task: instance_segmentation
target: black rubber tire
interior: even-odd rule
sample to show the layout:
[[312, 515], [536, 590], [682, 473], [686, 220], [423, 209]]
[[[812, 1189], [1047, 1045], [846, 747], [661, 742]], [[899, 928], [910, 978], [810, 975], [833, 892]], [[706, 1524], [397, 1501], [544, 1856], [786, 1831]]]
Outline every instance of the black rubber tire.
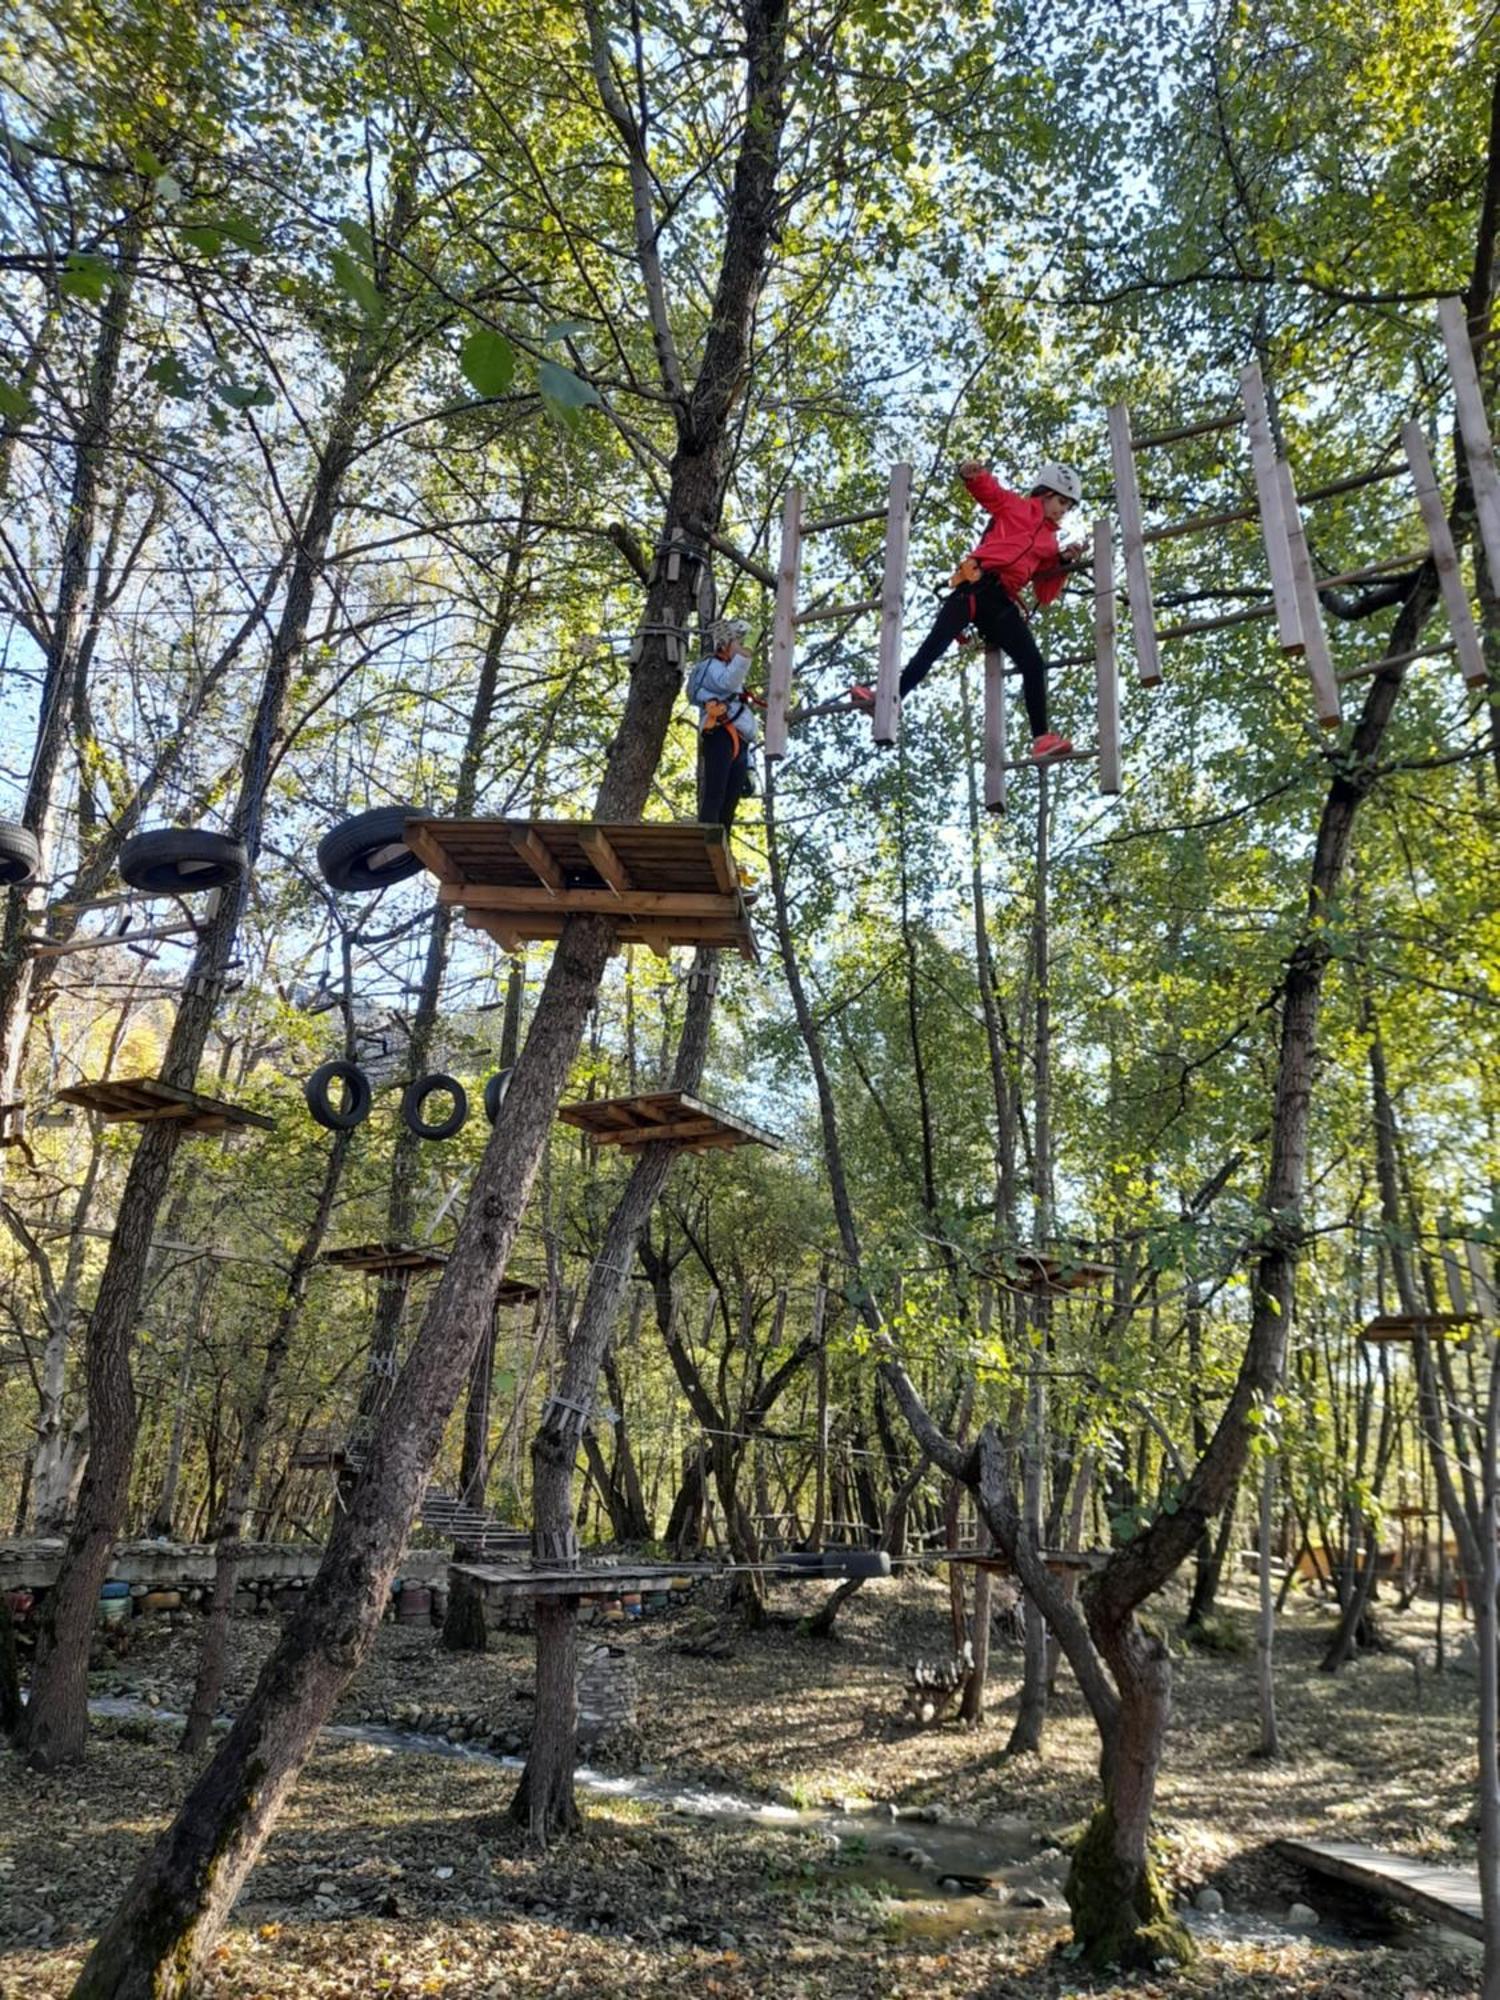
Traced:
[[[444, 1140], [456, 1134], [466, 1120], [469, 1107], [467, 1092], [457, 1079], [445, 1073], [433, 1072], [416, 1079], [406, 1087], [401, 1100], [401, 1117], [411, 1132], [426, 1140]], [[422, 1107], [426, 1098], [438, 1092], [446, 1092], [454, 1099], [452, 1108], [443, 1120], [431, 1121], [422, 1118]]]
[[[339, 1058], [323, 1064], [304, 1083], [304, 1094], [310, 1114], [323, 1129], [334, 1131], [353, 1129], [365, 1121], [371, 1113], [373, 1090], [368, 1076], [358, 1065]], [[341, 1109], [333, 1100], [332, 1086], [342, 1082], [345, 1092], [345, 1102]]]
[[834, 1549], [815, 1551], [792, 1551], [776, 1559], [776, 1573], [789, 1580], [810, 1577], [853, 1579], [871, 1579], [891, 1576], [890, 1555], [883, 1550]]
[[21, 823], [0, 819], [0, 887], [23, 888], [34, 880], [40, 867], [40, 846], [35, 834]]
[[483, 1094], [483, 1107], [489, 1123], [494, 1125], [509, 1089], [514, 1070], [513, 1066], [490, 1075], [485, 1084]]
[[320, 841], [317, 853], [319, 868], [330, 887], [338, 893], [371, 893], [420, 872], [423, 864], [404, 842], [404, 824], [418, 809], [400, 805], [370, 809], [338, 824]]
[[163, 828], [135, 834], [122, 845], [118, 872], [128, 886], [149, 894], [187, 894], [225, 887], [247, 874], [250, 860], [241, 842], [216, 832], [188, 828]]

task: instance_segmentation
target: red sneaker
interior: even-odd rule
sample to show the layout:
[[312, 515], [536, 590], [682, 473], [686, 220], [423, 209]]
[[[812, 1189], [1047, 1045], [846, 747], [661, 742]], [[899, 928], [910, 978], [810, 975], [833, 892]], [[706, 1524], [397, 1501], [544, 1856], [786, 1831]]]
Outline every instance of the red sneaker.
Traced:
[[1049, 731], [1033, 740], [1030, 753], [1032, 761], [1045, 762], [1071, 753], [1073, 746], [1070, 740], [1055, 732]]
[[848, 691], [851, 702], [857, 708], [867, 712], [873, 711], [875, 704], [875, 694], [872, 688], [864, 684], [852, 684]]

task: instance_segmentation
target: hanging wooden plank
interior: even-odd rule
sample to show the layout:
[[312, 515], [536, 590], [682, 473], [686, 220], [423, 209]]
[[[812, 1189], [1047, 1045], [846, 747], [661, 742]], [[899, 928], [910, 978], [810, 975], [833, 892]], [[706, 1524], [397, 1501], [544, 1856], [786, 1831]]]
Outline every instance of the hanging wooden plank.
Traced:
[[767, 758], [784, 756], [787, 746], [787, 712], [791, 692], [796, 640], [796, 600], [802, 553], [802, 490], [795, 485], [789, 488], [783, 510], [780, 554], [778, 564], [768, 684], [764, 749]]
[[1276, 463], [1296, 594], [1303, 660], [1313, 689], [1315, 709], [1320, 727], [1337, 729], [1342, 720], [1340, 697], [1322, 619], [1303, 522], [1290, 469], [1285, 460]]
[[1454, 391], [1458, 423], [1473, 492], [1478, 530], [1492, 579], [1500, 580], [1500, 474], [1497, 470], [1488, 418], [1469, 335], [1465, 310], [1461, 299], [1451, 298], [1440, 301], [1438, 311]]
[[1429, 449], [1421, 424], [1413, 419], [1403, 426], [1402, 442], [1411, 471], [1463, 679], [1467, 687], [1487, 687], [1488, 673], [1475, 623]]
[[1128, 406], [1119, 402], [1109, 410], [1110, 441], [1116, 500], [1121, 522], [1128, 599], [1139, 679], [1143, 686], [1154, 687], [1161, 683], [1162, 673], [1155, 632], [1153, 602], [1143, 534], [1143, 524]]
[[899, 728], [901, 658], [904, 596], [907, 568], [911, 501], [912, 465], [903, 462], [893, 466], [889, 486], [881, 595], [881, 620], [873, 731], [875, 744], [888, 747], [896, 742]]
[[1119, 747], [1119, 693], [1116, 651], [1116, 615], [1112, 525], [1107, 519], [1095, 520], [1093, 540], [1093, 572], [1096, 684], [1099, 771], [1097, 788], [1102, 796], [1118, 796], [1122, 790]]
[[1474, 1305], [1484, 1322], [1492, 1327], [1500, 1316], [1500, 1309], [1492, 1283], [1490, 1271], [1486, 1263], [1486, 1247], [1470, 1238], [1464, 1243], [1465, 1255], [1473, 1290]]
[[1253, 363], [1241, 373], [1241, 390], [1259, 507], [1259, 518], [1271, 576], [1279, 639], [1282, 650], [1292, 654], [1302, 650], [1300, 618], [1280, 482], [1263, 381], [1259, 365]]
[[1007, 783], [1005, 684], [1004, 653], [998, 648], [987, 648], [984, 657], [984, 756], [985, 774], [984, 793], [986, 808], [992, 812], [1002, 811], [1006, 805]]

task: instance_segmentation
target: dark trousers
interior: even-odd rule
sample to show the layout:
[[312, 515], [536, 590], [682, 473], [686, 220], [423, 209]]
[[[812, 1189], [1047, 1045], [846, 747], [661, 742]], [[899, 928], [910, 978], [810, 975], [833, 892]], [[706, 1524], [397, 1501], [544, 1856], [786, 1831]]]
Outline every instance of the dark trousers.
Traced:
[[1033, 738], [1046, 734], [1049, 730], [1046, 667], [1023, 613], [996, 578], [986, 575], [977, 584], [960, 586], [942, 602], [930, 633], [904, 668], [900, 682], [900, 693], [903, 698], [917, 686], [968, 625], [976, 625], [987, 646], [1002, 649], [1020, 670], [1024, 699]]
[[699, 799], [699, 821], [706, 824], [721, 823], [727, 831], [731, 829], [740, 800], [749, 794], [750, 783], [748, 750], [742, 740], [736, 754], [735, 739], [727, 727], [721, 725], [700, 734]]

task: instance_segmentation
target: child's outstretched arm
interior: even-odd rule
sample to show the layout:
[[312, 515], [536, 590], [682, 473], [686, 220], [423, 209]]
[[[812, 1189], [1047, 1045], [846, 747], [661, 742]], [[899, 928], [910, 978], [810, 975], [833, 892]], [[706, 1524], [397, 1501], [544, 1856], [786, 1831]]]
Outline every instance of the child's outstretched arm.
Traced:
[[973, 498], [992, 516], [1001, 510], [1005, 502], [1019, 497], [1009, 489], [1005, 488], [981, 462], [969, 461], [960, 464], [957, 468], [958, 475]]

